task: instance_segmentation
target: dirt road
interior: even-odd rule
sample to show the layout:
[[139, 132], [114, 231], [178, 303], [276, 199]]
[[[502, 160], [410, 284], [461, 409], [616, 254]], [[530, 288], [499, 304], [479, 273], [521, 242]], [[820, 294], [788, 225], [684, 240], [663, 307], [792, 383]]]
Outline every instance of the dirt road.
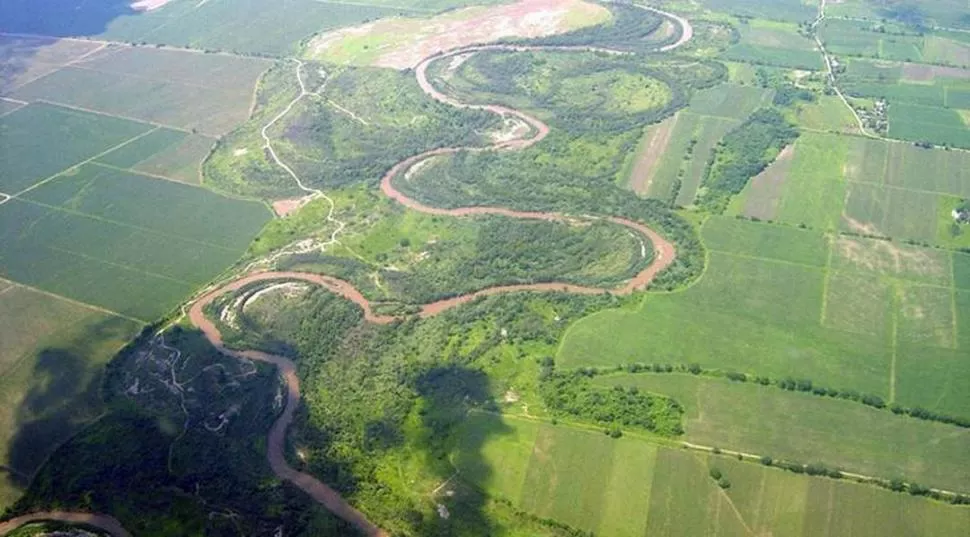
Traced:
[[51, 521], [66, 522], [76, 524], [82, 524], [97, 528], [106, 532], [115, 537], [132, 537], [125, 529], [117, 519], [107, 515], [91, 513], [56, 511], [47, 511], [28, 514], [10, 519], [0, 524], [0, 535], [5, 535], [24, 525], [35, 522]]

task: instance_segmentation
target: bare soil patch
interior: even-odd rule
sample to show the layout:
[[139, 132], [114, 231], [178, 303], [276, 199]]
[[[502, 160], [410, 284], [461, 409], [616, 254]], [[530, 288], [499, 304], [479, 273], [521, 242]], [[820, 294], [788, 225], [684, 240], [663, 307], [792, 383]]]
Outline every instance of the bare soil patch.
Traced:
[[301, 198], [294, 198], [278, 200], [273, 202], [272, 205], [274, 212], [280, 217], [285, 217], [306, 205], [314, 196], [305, 196]]
[[631, 174], [630, 185], [636, 194], [644, 195], [648, 193], [657, 170], [657, 166], [668, 144], [677, 121], [678, 116], [674, 116], [662, 122], [652, 129], [639, 154]]
[[930, 82], [938, 78], [970, 79], [970, 70], [956, 67], [949, 67], [921, 64], [905, 63], [902, 69], [902, 76], [907, 80], [919, 82]]
[[794, 154], [794, 145], [789, 145], [781, 151], [775, 161], [762, 172], [752, 179], [750, 189], [745, 202], [743, 212], [745, 216], [767, 220], [773, 220], [777, 215], [778, 209], [783, 192], [784, 184], [791, 166]]
[[[367, 63], [383, 67], [403, 69], [416, 67], [424, 58], [441, 52], [474, 44], [487, 43], [510, 37], [542, 37], [609, 20], [610, 14], [605, 7], [578, 0], [521, 0], [516, 3], [489, 7], [472, 7], [426, 19], [408, 19], [400, 18], [384, 19], [356, 27], [343, 29], [321, 35], [311, 41], [308, 51], [312, 58], [333, 59], [333, 54], [344, 52], [350, 41], [366, 41], [366, 48], [372, 52], [359, 56]], [[373, 57], [375, 48], [379, 53]]]
[[947, 278], [948, 267], [943, 265], [940, 260], [917, 248], [900, 245], [889, 241], [856, 239], [847, 237], [840, 237], [835, 244], [839, 256], [847, 261], [856, 268], [883, 274], [900, 275], [911, 275], [943, 280]]

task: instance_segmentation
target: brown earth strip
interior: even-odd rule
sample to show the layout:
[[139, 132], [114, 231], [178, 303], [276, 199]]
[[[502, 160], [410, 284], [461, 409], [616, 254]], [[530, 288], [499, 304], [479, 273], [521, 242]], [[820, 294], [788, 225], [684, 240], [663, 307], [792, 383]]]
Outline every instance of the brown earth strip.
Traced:
[[10, 519], [0, 524], [0, 535], [5, 535], [24, 525], [35, 522], [54, 521], [88, 525], [102, 530], [108, 533], [113, 537], [131, 537], [130, 533], [124, 528], [118, 520], [113, 517], [101, 514], [76, 512], [56, 511], [47, 511], [28, 514]]
[[631, 189], [639, 195], [644, 195], [648, 194], [660, 160], [668, 144], [674, 130], [678, 116], [675, 115], [655, 126], [650, 132], [640, 152], [634, 165], [630, 180]]

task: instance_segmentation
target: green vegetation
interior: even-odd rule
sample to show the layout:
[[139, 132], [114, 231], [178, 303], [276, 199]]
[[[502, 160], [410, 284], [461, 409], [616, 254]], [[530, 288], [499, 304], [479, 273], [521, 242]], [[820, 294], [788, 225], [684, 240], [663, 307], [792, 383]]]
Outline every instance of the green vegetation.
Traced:
[[768, 108], [757, 111], [746, 121], [726, 135], [715, 150], [702, 183], [703, 189], [700, 198], [701, 204], [713, 212], [722, 212], [726, 207], [731, 195], [740, 193], [749, 180], [767, 167], [784, 147], [791, 143], [798, 135], [798, 131], [776, 110]]
[[30, 191], [23, 200], [11, 200], [0, 207], [5, 253], [0, 258], [0, 268], [5, 277], [148, 322], [170, 310], [185, 296], [235, 262], [269, 215], [259, 204], [223, 198], [208, 191], [149, 178], [90, 163]]
[[674, 25], [658, 14], [631, 4], [617, 3], [604, 4], [613, 16], [607, 23], [542, 38], [523, 40], [513, 40], [509, 42], [548, 46], [593, 46], [632, 52], [647, 53], [675, 42], [681, 37], [679, 25]]
[[932, 144], [970, 148], [970, 131], [960, 115], [955, 111], [947, 109], [909, 104], [898, 103], [890, 106], [889, 111], [889, 135], [894, 138], [920, 142], [928, 142]]
[[0, 505], [6, 507], [14, 502], [29, 478], [58, 444], [74, 434], [98, 416], [103, 408], [99, 395], [101, 369], [118, 349], [138, 331], [138, 324], [16, 285], [3, 282], [0, 316], [5, 320], [0, 331], [0, 372], [0, 387], [7, 401], [0, 416], [0, 459], [6, 471], [0, 484]]
[[[486, 145], [480, 132], [493, 128], [498, 122], [493, 114], [482, 111], [465, 111], [433, 100], [422, 92], [411, 73], [372, 68], [347, 68], [323, 77], [324, 67], [309, 63], [302, 72], [310, 90], [318, 90], [326, 83], [326, 99], [306, 98], [269, 131], [275, 150], [301, 177], [308, 186], [327, 188], [358, 184], [375, 185], [387, 169], [402, 159], [432, 148], [456, 145]], [[264, 151], [260, 130], [299, 94], [295, 64], [289, 62], [275, 67], [263, 77], [257, 97], [258, 110], [246, 124], [218, 142], [213, 154], [205, 163], [204, 172], [208, 184], [231, 193], [273, 198], [306, 194], [297, 188], [294, 182]]]
[[[902, 476], [920, 483], [946, 489], [963, 490], [968, 477], [961, 453], [970, 431], [949, 425], [932, 423], [828, 396], [782, 390], [776, 387], [679, 373], [671, 374], [640, 373], [602, 376], [596, 378], [593, 383], [605, 386], [617, 386], [670, 397], [682, 404], [686, 413], [685, 438], [692, 442], [800, 462], [820, 462], [846, 471], [878, 476]], [[777, 427], [778, 423], [796, 424], [798, 434], [791, 434]]]
[[[252, 91], [258, 76], [271, 65], [264, 60], [138, 47], [124, 47], [107, 54], [95, 54], [20, 87], [10, 94], [16, 98], [27, 101], [42, 100], [203, 133], [215, 136], [224, 134], [246, 119], [252, 98]], [[146, 91], [146, 82], [151, 84], [150, 91]]]
[[[0, 118], [0, 136], [4, 141], [4, 149], [0, 162], [3, 172], [0, 179], [0, 191], [14, 194], [70, 167], [107, 151], [152, 130], [150, 125], [73, 110], [46, 104], [32, 104]], [[52, 147], [57, 147], [58, 151], [48, 151]]]

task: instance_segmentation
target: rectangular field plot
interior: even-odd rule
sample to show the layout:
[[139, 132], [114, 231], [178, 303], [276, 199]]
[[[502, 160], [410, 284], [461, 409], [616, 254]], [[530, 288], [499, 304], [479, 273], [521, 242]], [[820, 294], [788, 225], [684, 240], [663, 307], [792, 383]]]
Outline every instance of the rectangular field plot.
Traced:
[[135, 171], [156, 175], [192, 184], [201, 184], [202, 179], [201, 166], [216, 142], [216, 139], [200, 135], [190, 134], [177, 143], [141, 162], [131, 167]]
[[947, 348], [956, 348], [956, 320], [954, 316], [954, 297], [950, 288], [907, 285], [901, 287], [898, 293], [897, 312], [898, 326], [897, 339], [900, 344], [908, 344]]
[[188, 134], [184, 132], [165, 128], [157, 128], [157, 129], [126, 145], [97, 158], [95, 162], [122, 168], [130, 168], [177, 143], [181, 142]]
[[866, 335], [885, 340], [889, 338], [892, 326], [893, 289], [887, 282], [875, 275], [837, 271], [833, 270], [829, 274], [827, 285], [823, 325], [833, 329]]
[[670, 143], [675, 127], [680, 115], [676, 115], [646, 129], [635, 154], [630, 176], [630, 188], [641, 195], [645, 195], [652, 198], [665, 200], [671, 197], [675, 176], [671, 174], [666, 174], [662, 177], [658, 177], [658, 173], [663, 157]]
[[949, 287], [951, 280], [949, 255], [945, 251], [902, 244], [883, 240], [848, 237], [843, 236], [836, 239], [833, 245], [831, 268], [838, 270], [864, 273], [873, 277], [882, 276], [945, 287]]
[[65, 64], [97, 49], [103, 45], [95, 42], [40, 37], [8, 36], [0, 35], [0, 69], [4, 75], [0, 80], [0, 94], [6, 93], [23, 84], [52, 72]]
[[32, 104], [0, 118], [0, 191], [10, 194], [14, 194], [65, 169], [82, 162], [151, 130], [152, 126], [141, 123], [63, 108], [46, 104]]
[[940, 199], [939, 194], [860, 183], [850, 183], [840, 228], [850, 232], [903, 239], [914, 239], [931, 243], [936, 241], [937, 233], [937, 218]]
[[881, 476], [904, 476], [925, 485], [966, 490], [970, 484], [970, 467], [962, 462], [970, 439], [970, 430], [895, 414], [855, 402], [749, 383], [737, 383], [722, 379], [675, 374], [627, 374], [597, 377], [596, 384], [634, 386], [643, 391], [670, 396], [683, 404], [687, 413], [685, 428], [687, 440], [700, 444], [800, 461], [819, 462], [849, 471]]
[[732, 202], [730, 209], [745, 216], [762, 220], [772, 220], [776, 218], [782, 195], [794, 155], [795, 145], [789, 145], [783, 149], [775, 160], [764, 170], [749, 181], [740, 194]]
[[88, 164], [73, 175], [65, 175], [30, 193], [30, 201], [12, 200], [0, 206], [0, 272], [4, 277], [148, 322], [170, 309], [193, 290], [235, 262], [270, 215], [260, 204], [227, 199], [205, 190]]
[[647, 193], [648, 197], [667, 200], [678, 195], [682, 178], [682, 170], [689, 162], [687, 152], [701, 119], [698, 115], [684, 111], [678, 113], [665, 149], [656, 165], [656, 170], [653, 174], [651, 186]]
[[807, 70], [820, 70], [825, 67], [820, 52], [805, 50], [796, 50], [769, 46], [755, 45], [741, 43], [730, 47], [724, 54], [724, 58], [735, 61], [756, 64]]
[[78, 169], [76, 173], [63, 175], [28, 193], [25, 199], [38, 203], [88, 215], [141, 229], [153, 230], [175, 237], [242, 252], [270, 216], [260, 203], [229, 199], [204, 189], [155, 179], [94, 164], [87, 164]]
[[966, 148], [970, 147], [970, 130], [958, 112], [949, 109], [899, 103], [890, 106], [888, 115], [889, 123], [889, 136], [895, 138], [903, 140], [929, 142], [935, 144]]
[[[97, 416], [102, 410], [100, 392], [101, 369], [118, 349], [136, 333], [140, 326], [136, 323], [19, 286], [15, 285], [0, 293], [0, 318], [5, 319], [0, 328], [0, 391], [3, 395], [0, 413], [0, 463], [30, 476], [59, 444]], [[0, 505], [9, 506], [19, 493], [19, 487], [0, 480]]]
[[712, 88], [697, 92], [691, 99], [689, 107], [690, 112], [702, 115], [739, 120], [743, 120], [760, 107], [770, 103], [774, 91], [755, 87], [726, 83]]
[[890, 339], [831, 329], [821, 324], [825, 270], [792, 264], [738, 257], [718, 252], [710, 252], [709, 265], [703, 278], [693, 286], [680, 293], [646, 296], [639, 310], [607, 310], [581, 320], [567, 330], [557, 356], [557, 364], [566, 369], [587, 366], [611, 367], [618, 364], [643, 363], [699, 364], [706, 367], [783, 377], [810, 378], [826, 386], [854, 389], [887, 396], [891, 347]]
[[805, 224], [815, 229], [830, 230], [837, 228], [840, 213], [845, 194], [846, 184], [843, 176], [847, 155], [847, 138], [836, 135], [813, 133], [803, 133], [794, 144], [794, 155], [784, 184], [776, 216], [777, 220], [794, 225]]
[[[897, 359], [896, 402], [909, 407], [918, 407], [950, 416], [970, 417], [970, 390], [965, 389], [970, 379], [970, 361], [967, 357], [969, 347], [962, 341], [959, 350], [903, 343], [897, 347]], [[966, 309], [966, 317], [970, 317], [970, 310]], [[970, 301], [963, 305], [970, 309]]]
[[970, 196], [970, 154], [963, 152], [920, 148], [907, 143], [896, 143], [860, 138], [851, 141], [847, 176], [849, 180], [868, 183], [883, 183], [909, 189]]
[[702, 234], [705, 245], [712, 250], [761, 258], [777, 260], [820, 267], [825, 267], [828, 256], [828, 243], [821, 233], [784, 226], [758, 223], [734, 218], [722, 217], [712, 217], [703, 225]]
[[178, 51], [118, 46], [101, 52], [18, 88], [11, 96], [24, 100], [44, 100], [176, 127], [188, 130], [193, 129], [216, 136], [226, 133], [247, 118], [256, 79], [269, 65], [267, 61]]
[[816, 102], [802, 104], [798, 110], [798, 123], [808, 129], [824, 131], [832, 131], [851, 134], [859, 133], [859, 126], [852, 113], [837, 96], [820, 95]]
[[[953, 273], [953, 281], [954, 287], [961, 290], [970, 291], [970, 254], [958, 253], [952, 253]], [[970, 318], [967, 322], [968, 331], [970, 329]]]
[[499, 497], [508, 499], [520, 508], [539, 517], [553, 519], [597, 534], [623, 536], [642, 536], [645, 532], [657, 447], [637, 440], [624, 438], [614, 440], [598, 432], [573, 429], [486, 414], [472, 414], [463, 426], [454, 459], [462, 478]]

